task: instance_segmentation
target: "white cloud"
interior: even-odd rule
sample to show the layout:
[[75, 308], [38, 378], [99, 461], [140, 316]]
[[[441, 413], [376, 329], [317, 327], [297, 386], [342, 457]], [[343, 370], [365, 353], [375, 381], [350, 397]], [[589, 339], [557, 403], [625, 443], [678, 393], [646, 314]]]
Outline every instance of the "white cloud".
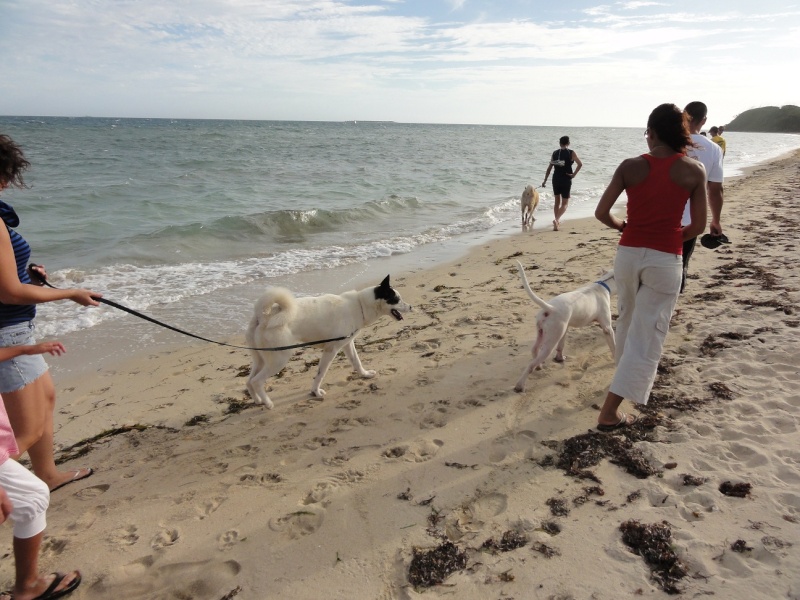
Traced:
[[636, 10], [636, 9], [654, 6], [668, 6], [664, 3], [644, 1], [631, 1], [627, 2], [622, 2], [617, 4], [624, 10]]
[[661, 2], [634, 1], [564, 10], [538, 8], [513, 15], [510, 3], [500, 5], [494, 14], [478, 1], [448, 0], [440, 5], [451, 9], [442, 21], [432, 12], [439, 2], [299, 0], [178, 0], [157, 3], [150, 0], [20, 0], [7, 2], [0, 26], [0, 52], [7, 58], [0, 90], [0, 114], [41, 114], [241, 118], [334, 119], [370, 118], [391, 120], [536, 124], [559, 123], [611, 125], [638, 124], [638, 114], [665, 100], [681, 103], [700, 96], [724, 106], [730, 117], [757, 103], [798, 103], [800, 86], [791, 76], [800, 39], [800, 11], [770, 6], [770, 0], [753, 7], [733, 1], [720, 10], [696, 12], [690, 2], [667, 11]]

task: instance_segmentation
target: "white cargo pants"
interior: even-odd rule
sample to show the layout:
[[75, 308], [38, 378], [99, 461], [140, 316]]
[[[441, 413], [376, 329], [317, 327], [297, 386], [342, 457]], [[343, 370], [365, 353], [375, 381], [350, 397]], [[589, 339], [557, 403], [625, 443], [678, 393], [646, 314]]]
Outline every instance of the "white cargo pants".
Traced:
[[680, 291], [682, 272], [682, 258], [680, 254], [670, 254], [652, 249], [618, 246], [614, 268], [618, 291], [618, 317], [616, 325], [616, 371], [610, 387], [611, 392], [640, 404], [647, 404], [655, 378], [672, 314]]

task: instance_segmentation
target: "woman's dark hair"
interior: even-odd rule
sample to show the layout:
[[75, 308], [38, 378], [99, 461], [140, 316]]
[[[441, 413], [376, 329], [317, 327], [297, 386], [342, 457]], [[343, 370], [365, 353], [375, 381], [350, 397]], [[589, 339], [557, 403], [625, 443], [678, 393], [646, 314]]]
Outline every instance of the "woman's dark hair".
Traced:
[[569, 145], [570, 143], [570, 141], [569, 136], [562, 136], [559, 141], [560, 145]]
[[0, 134], [0, 184], [11, 185], [21, 188], [25, 186], [23, 176], [23, 172], [30, 167], [29, 161], [25, 159], [23, 152], [9, 136]]
[[666, 103], [655, 108], [648, 117], [647, 127], [657, 135], [658, 139], [676, 152], [683, 153], [687, 146], [691, 146], [692, 142], [688, 125], [689, 117], [674, 104]]

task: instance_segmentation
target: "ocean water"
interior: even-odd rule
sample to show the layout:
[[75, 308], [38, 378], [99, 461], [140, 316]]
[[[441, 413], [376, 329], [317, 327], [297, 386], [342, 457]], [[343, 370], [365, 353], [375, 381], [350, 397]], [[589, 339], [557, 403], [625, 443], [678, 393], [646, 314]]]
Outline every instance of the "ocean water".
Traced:
[[[568, 135], [584, 166], [574, 183], [567, 219], [589, 216], [619, 161], [646, 150], [642, 128], [574, 128], [409, 124], [374, 122], [296, 122], [24, 117], [0, 117], [0, 130], [21, 145], [32, 165], [26, 177], [30, 189], [5, 191], [2, 196], [21, 216], [19, 231], [33, 246], [33, 261], [46, 265], [53, 285], [88, 287], [115, 301], [202, 336], [225, 340], [241, 335], [259, 292], [269, 285], [284, 285], [301, 294], [344, 291], [367, 277], [414, 268], [449, 258], [473, 244], [519, 230], [519, 197], [526, 184], [539, 185], [560, 135]], [[138, 351], [165, 337], [155, 327], [108, 306], [88, 310], [67, 301], [39, 306], [38, 335], [51, 339], [68, 335], [86, 348], [108, 338], [118, 338], [119, 353]], [[800, 147], [800, 135], [727, 133], [726, 177], [741, 174], [742, 169]], [[536, 228], [548, 228], [552, 220], [552, 191], [542, 188]], [[169, 333], [172, 342], [183, 343], [178, 334]]]

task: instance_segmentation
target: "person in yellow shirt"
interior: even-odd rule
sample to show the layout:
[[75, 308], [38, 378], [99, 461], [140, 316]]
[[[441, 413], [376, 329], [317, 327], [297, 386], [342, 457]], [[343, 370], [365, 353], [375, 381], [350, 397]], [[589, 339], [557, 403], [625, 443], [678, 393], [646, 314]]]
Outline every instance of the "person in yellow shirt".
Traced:
[[709, 133], [711, 136], [711, 140], [718, 144], [722, 150], [723, 158], [724, 158], [726, 150], [726, 143], [725, 139], [721, 135], [723, 129], [715, 126], [709, 129]]

